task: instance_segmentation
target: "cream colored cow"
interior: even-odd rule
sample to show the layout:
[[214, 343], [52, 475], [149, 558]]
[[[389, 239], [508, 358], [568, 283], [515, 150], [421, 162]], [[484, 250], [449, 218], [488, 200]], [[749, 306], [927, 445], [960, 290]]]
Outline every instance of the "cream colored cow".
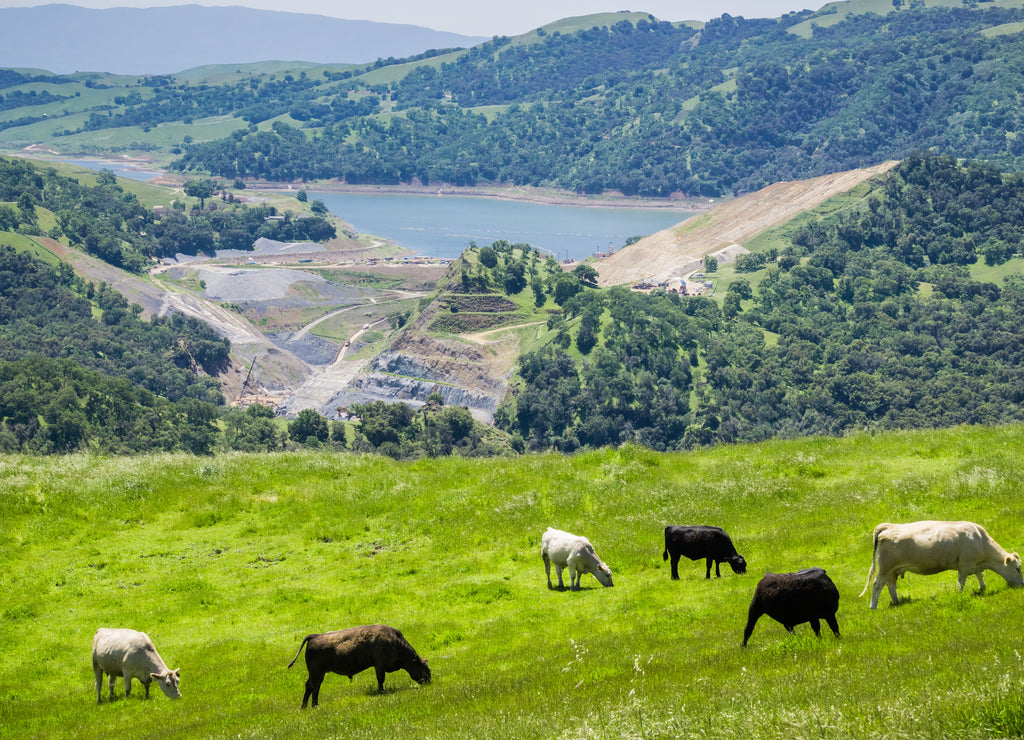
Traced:
[[604, 587], [613, 587], [612, 571], [596, 554], [592, 545], [586, 537], [579, 536], [548, 527], [542, 538], [541, 554], [545, 565], [549, 589], [553, 588], [550, 577], [551, 564], [555, 564], [559, 589], [565, 588], [562, 578], [562, 568], [568, 568], [570, 577], [570, 590], [579, 590], [581, 576], [585, 573], [592, 573]]
[[1002, 576], [1011, 587], [1024, 586], [1020, 556], [1016, 553], [1008, 553], [992, 539], [984, 528], [976, 523], [961, 521], [921, 521], [903, 524], [882, 523], [875, 528], [872, 562], [866, 585], [860, 596], [866, 593], [874, 577], [870, 608], [875, 610], [882, 587], [888, 587], [893, 606], [899, 603], [896, 591], [896, 579], [907, 572], [930, 575], [950, 570], [958, 571], [958, 583], [961, 591], [969, 574], [977, 577], [981, 592], [985, 589], [983, 570], [991, 570]]
[[149, 699], [149, 684], [155, 680], [164, 693], [171, 699], [180, 698], [181, 694], [179, 689], [180, 669], [169, 670], [157, 652], [150, 638], [144, 633], [129, 629], [99, 628], [93, 638], [92, 657], [98, 703], [101, 699], [103, 673], [109, 674], [109, 689], [110, 699], [114, 698], [115, 681], [119, 675], [124, 678], [126, 699], [130, 694], [132, 678], [138, 679], [145, 687], [145, 697]]

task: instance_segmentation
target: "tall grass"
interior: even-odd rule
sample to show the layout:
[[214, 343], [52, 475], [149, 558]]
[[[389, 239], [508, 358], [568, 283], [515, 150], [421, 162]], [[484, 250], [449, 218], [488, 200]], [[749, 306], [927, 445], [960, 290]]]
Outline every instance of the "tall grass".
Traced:
[[[901, 606], [870, 611], [860, 593], [870, 564], [872, 528], [879, 522], [938, 518], [978, 520], [1009, 550], [1024, 550], [1022, 425], [770, 443], [664, 455], [629, 446], [571, 457], [534, 456], [511, 460], [435, 460], [401, 463], [378, 457], [313, 453], [267, 455], [31, 458], [0, 458], [0, 737], [352, 737], [581, 738], [998, 737], [1024, 734], [1024, 671], [1019, 634], [1024, 590], [1011, 590], [993, 573], [982, 597], [973, 578], [961, 595], [953, 573], [900, 581]], [[352, 681], [329, 675], [316, 710], [299, 711], [306, 669], [285, 669], [306, 633], [382, 622], [399, 628], [431, 665], [435, 682], [420, 688], [403, 673], [390, 674], [381, 696], [370, 671]], [[840, 588], [840, 638], [816, 639], [804, 625], [792, 636], [764, 617], [746, 649], [740, 647], [747, 606], [760, 574], [822, 565]], [[181, 668], [183, 699], [172, 703], [157, 691], [147, 703], [140, 692], [97, 706], [90, 662], [91, 636], [100, 625], [146, 630], [171, 668]], [[750, 565], [749, 574], [705, 581], [703, 565], [683, 560], [678, 583], [660, 557], [667, 523], [710, 523], [725, 526]], [[615, 588], [603, 589], [588, 575], [580, 593], [547, 590], [538, 542], [546, 525], [587, 535], [615, 573]]]

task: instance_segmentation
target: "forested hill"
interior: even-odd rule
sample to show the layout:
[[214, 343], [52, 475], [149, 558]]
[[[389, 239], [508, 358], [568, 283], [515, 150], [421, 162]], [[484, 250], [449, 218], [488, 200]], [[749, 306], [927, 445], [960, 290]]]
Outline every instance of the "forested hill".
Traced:
[[901, 159], [913, 150], [932, 148], [1013, 170], [1024, 167], [1024, 124], [1020, 94], [1024, 86], [1024, 12], [1017, 3], [999, 2], [934, 7], [918, 2], [902, 3], [886, 15], [850, 13], [828, 26], [836, 7], [790, 14], [778, 19], [747, 19], [725, 15], [698, 28], [625, 13], [618, 22], [570, 33], [542, 29], [523, 38], [497, 38], [466, 52], [324, 76], [249, 82], [194, 92], [174, 83], [157, 88], [153, 96], [91, 120], [89, 125], [110, 126], [231, 113], [251, 124], [223, 140], [187, 144], [176, 168], [208, 170], [220, 176], [277, 180], [340, 178], [350, 183], [442, 182], [463, 185], [495, 182], [550, 186], [589, 193], [611, 190], [658, 197], [678, 193], [713, 196], [753, 190], [780, 180], [798, 179]]
[[[554, 343], [521, 357], [520, 384], [494, 419], [529, 448], [569, 450], [632, 441], [659, 449], [821, 434], [835, 435], [861, 429], [929, 428], [965, 423], [992, 424], [1024, 420], [1024, 286], [1020, 266], [1024, 218], [1024, 179], [980, 165], [959, 166], [950, 156], [914, 154], [889, 173], [872, 194], [788, 228], [787, 246], [743, 256], [721, 303], [706, 297], [684, 297], [662, 291], [647, 296], [621, 288], [594, 290], [582, 288], [560, 301], [564, 312], [550, 319]], [[979, 259], [992, 274], [998, 265], [1003, 278], [981, 281], [971, 277]]]

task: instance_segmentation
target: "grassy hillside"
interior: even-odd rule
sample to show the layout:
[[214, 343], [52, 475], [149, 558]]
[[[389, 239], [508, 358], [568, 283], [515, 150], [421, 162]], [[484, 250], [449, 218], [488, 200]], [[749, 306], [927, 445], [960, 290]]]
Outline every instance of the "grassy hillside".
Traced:
[[[870, 533], [877, 522], [940, 518], [979, 520], [1008, 549], [1021, 550], [1022, 425], [736, 446], [685, 454], [655, 454], [631, 446], [572, 457], [536, 456], [515, 460], [431, 460], [407, 465], [376, 457], [304, 453], [268, 456], [0, 459], [0, 589], [0, 726], [8, 737], [568, 737], [997, 737], [1024, 733], [1024, 670], [1018, 636], [1024, 590], [1010, 590], [994, 573], [982, 598], [973, 577], [960, 595], [952, 573], [900, 581], [904, 604], [871, 612], [859, 594], [870, 562]], [[300, 711], [305, 665], [285, 669], [305, 634], [378, 621], [398, 627], [432, 666], [434, 684], [420, 688], [403, 673], [389, 675], [384, 695], [377, 696], [371, 671], [350, 682], [329, 675], [316, 710]], [[823, 565], [839, 587], [841, 639], [815, 639], [805, 624], [792, 636], [764, 617], [745, 650], [740, 647], [747, 605], [761, 573]], [[181, 667], [183, 699], [173, 703], [160, 694], [96, 705], [89, 655], [91, 636], [98, 626], [129, 626], [147, 631], [172, 668]], [[672, 582], [661, 556], [665, 523], [723, 524], [750, 565], [748, 574], [704, 581], [702, 564], [683, 562], [681, 581]], [[588, 575], [579, 593], [548, 591], [538, 550], [540, 534], [549, 525], [588, 535], [615, 575], [615, 588], [603, 589]]]

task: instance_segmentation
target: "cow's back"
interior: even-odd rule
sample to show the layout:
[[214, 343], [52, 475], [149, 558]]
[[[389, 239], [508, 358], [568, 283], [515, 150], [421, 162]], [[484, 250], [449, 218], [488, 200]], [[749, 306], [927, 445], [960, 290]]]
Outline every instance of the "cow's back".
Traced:
[[730, 538], [723, 528], [710, 525], [668, 525], [665, 529], [665, 549], [670, 554], [678, 554], [693, 559], [719, 555], [724, 558], [736, 554]]
[[143, 662], [150, 657], [150, 653], [155, 651], [147, 634], [130, 629], [99, 628], [94, 636], [93, 645], [93, 662], [107, 673], [120, 674], [125, 666]]
[[777, 619], [776, 614], [787, 615], [793, 612], [800, 613], [807, 612], [823, 614], [837, 612], [840, 597], [838, 589], [823, 568], [810, 568], [793, 573], [767, 573], [756, 586], [754, 599], [764, 605], [766, 613]]
[[984, 529], [975, 523], [962, 521], [921, 521], [903, 524], [884, 524], [876, 528], [879, 568], [881, 572], [895, 568], [904, 569], [923, 575], [932, 575], [948, 570], [958, 569], [962, 563], [979, 562], [984, 559], [989, 538]]
[[366, 625], [328, 633], [318, 634], [311, 638], [306, 648], [307, 667], [312, 671], [334, 672], [351, 677], [374, 666], [378, 666], [390, 672], [406, 666], [410, 658], [417, 655], [414, 649], [397, 629], [384, 625]]
[[590, 553], [594, 553], [593, 547], [587, 538], [549, 527], [542, 537], [542, 554], [556, 564], [565, 565], [570, 555], [584, 551], [588, 548]]

